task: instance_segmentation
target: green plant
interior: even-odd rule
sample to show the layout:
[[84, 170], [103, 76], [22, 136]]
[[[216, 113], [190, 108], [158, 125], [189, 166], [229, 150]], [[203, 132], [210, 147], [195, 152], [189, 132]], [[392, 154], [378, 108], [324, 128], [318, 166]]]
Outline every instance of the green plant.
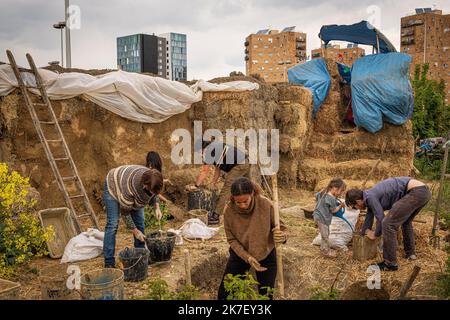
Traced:
[[162, 215], [161, 221], [159, 223], [157, 219], [156, 220], [155, 208], [153, 207], [146, 206], [144, 210], [144, 220], [145, 228], [150, 230], [151, 231], [155, 230], [159, 230], [167, 221], [171, 216], [166, 205], [164, 203], [160, 203], [160, 208]]
[[255, 287], [259, 284], [253, 277], [253, 276], [246, 271], [245, 275], [236, 275], [226, 274], [224, 281], [224, 287], [226, 292], [228, 293], [227, 300], [269, 300], [274, 293], [274, 289], [269, 287], [262, 287], [267, 290], [266, 294], [261, 295]]
[[339, 291], [337, 289], [333, 288], [326, 290], [319, 286], [315, 286], [315, 287], [310, 288], [311, 293], [310, 300], [337, 300], [339, 295]]
[[415, 72], [412, 83], [414, 91], [414, 112], [412, 120], [413, 124], [413, 132], [415, 137], [423, 138], [441, 136], [447, 136], [450, 131], [450, 106], [445, 103], [445, 85], [443, 81], [439, 82], [439, 83], [433, 80], [427, 79], [429, 68], [429, 64], [415, 65]]
[[36, 204], [36, 200], [28, 196], [30, 187], [28, 179], [23, 177], [15, 171], [9, 171], [7, 163], [0, 163], [0, 277], [8, 278], [14, 275], [17, 266], [26, 262], [35, 256], [41, 256], [48, 253], [47, 251], [46, 242], [52, 238], [54, 232], [52, 228], [43, 229], [40, 224], [38, 219], [34, 214], [34, 208]]
[[191, 285], [183, 285], [179, 290], [175, 291], [170, 291], [167, 283], [164, 279], [156, 278], [158, 279], [153, 279], [148, 282], [148, 293], [141, 297], [137, 297], [136, 299], [151, 300], [195, 300], [199, 299], [200, 295], [199, 290], [195, 286]]
[[192, 285], [184, 285], [180, 290], [175, 292], [173, 296], [173, 300], [197, 300], [200, 298], [200, 294], [199, 289]]
[[445, 299], [449, 299], [450, 297], [450, 255], [447, 259], [447, 264], [445, 273], [438, 280], [437, 287], [439, 296]]

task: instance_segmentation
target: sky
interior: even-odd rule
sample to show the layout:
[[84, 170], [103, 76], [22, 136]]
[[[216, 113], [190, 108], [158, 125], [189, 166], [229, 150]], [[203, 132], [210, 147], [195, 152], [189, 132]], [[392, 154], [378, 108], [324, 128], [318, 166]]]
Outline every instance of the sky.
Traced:
[[[116, 68], [116, 37], [136, 33], [159, 34], [168, 32], [187, 33], [188, 79], [201, 79], [208, 80], [215, 77], [226, 76], [233, 71], [245, 72], [244, 43], [246, 36], [266, 28], [281, 30], [285, 27], [296, 26], [296, 31], [307, 32], [307, 53], [321, 45], [318, 36], [321, 25], [334, 24], [351, 24], [364, 20], [368, 20], [387, 36], [398, 50], [400, 49], [400, 18], [414, 13], [414, 8], [428, 7], [442, 9], [444, 13], [450, 13], [450, 1], [446, 0], [421, 1], [367, 0], [314, 1], [292, 0], [119, 0], [71, 0], [69, 4], [79, 7], [79, 28], [71, 31], [72, 67], [90, 69]], [[64, 20], [64, 0], [2, 0], [0, 14], [0, 61], [7, 62], [5, 50], [12, 49], [19, 64], [27, 66], [25, 56], [27, 52], [31, 53], [38, 66], [45, 66], [50, 61], [61, 60], [60, 32], [52, 27], [53, 24]]]

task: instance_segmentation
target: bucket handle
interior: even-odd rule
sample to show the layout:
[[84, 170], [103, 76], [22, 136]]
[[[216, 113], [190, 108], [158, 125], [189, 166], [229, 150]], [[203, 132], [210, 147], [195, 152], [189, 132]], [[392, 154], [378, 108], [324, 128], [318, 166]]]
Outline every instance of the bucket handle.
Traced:
[[141, 260], [144, 256], [141, 255], [137, 261], [136, 263], [131, 266], [127, 268], [119, 268], [123, 271], [131, 269], [137, 265]]

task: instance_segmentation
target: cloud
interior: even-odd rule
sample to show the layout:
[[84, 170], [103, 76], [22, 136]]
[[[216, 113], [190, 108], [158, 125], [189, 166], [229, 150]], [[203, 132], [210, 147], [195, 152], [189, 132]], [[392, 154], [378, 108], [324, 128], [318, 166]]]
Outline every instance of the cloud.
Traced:
[[[198, 78], [209, 79], [219, 76], [223, 76], [234, 70], [245, 72], [244, 49], [243, 43], [246, 36], [258, 30], [268, 28], [281, 29], [287, 26], [297, 26], [297, 30], [307, 32], [307, 51], [320, 47], [318, 35], [321, 26], [328, 24], [349, 24], [374, 18], [374, 12], [368, 12], [369, 7], [375, 5], [375, 14], [379, 14], [380, 29], [399, 50], [400, 32], [400, 18], [413, 12], [415, 7], [430, 7], [434, 4], [448, 14], [450, 9], [448, 1], [438, 0], [430, 1], [412, 0], [407, 3], [391, 0], [342, 0], [338, 1], [258, 0], [135, 0], [131, 1], [115, 0], [104, 1], [72, 0], [71, 4], [80, 6], [81, 12], [81, 30], [72, 30], [72, 66], [84, 68], [116, 68], [116, 37], [136, 33], [158, 34], [168, 32], [178, 32], [187, 34], [188, 42], [188, 78]], [[44, 65], [53, 60], [60, 60], [60, 44], [59, 31], [52, 28], [53, 23], [63, 20], [64, 12], [63, 1], [33, 0], [2, 0], [2, 8], [0, 12], [0, 61], [7, 61], [4, 50], [8, 48], [13, 49], [19, 64], [26, 65], [25, 53], [30, 52], [34, 57], [38, 65]]]

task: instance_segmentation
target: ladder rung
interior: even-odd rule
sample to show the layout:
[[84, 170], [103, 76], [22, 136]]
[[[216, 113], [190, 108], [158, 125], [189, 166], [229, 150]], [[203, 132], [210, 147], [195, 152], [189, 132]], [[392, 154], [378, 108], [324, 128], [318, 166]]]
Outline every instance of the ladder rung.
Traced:
[[43, 103], [33, 103], [34, 106], [47, 106], [47, 104]]
[[77, 179], [77, 177], [75, 176], [71, 176], [73, 177], [62, 177], [62, 180], [65, 181], [73, 181]]
[[81, 217], [91, 216], [91, 215], [87, 213], [85, 214], [83, 214], [76, 217], [78, 218], [83, 218]]
[[62, 161], [69, 160], [69, 158], [54, 158], [55, 161]]
[[47, 140], [47, 142], [53, 143], [62, 142], [62, 139], [59, 139], [55, 140]]
[[55, 123], [56, 122], [50, 121], [40, 121], [41, 124], [54, 125]]
[[84, 197], [84, 195], [77, 195], [73, 196], [69, 196], [70, 199], [79, 198]]

